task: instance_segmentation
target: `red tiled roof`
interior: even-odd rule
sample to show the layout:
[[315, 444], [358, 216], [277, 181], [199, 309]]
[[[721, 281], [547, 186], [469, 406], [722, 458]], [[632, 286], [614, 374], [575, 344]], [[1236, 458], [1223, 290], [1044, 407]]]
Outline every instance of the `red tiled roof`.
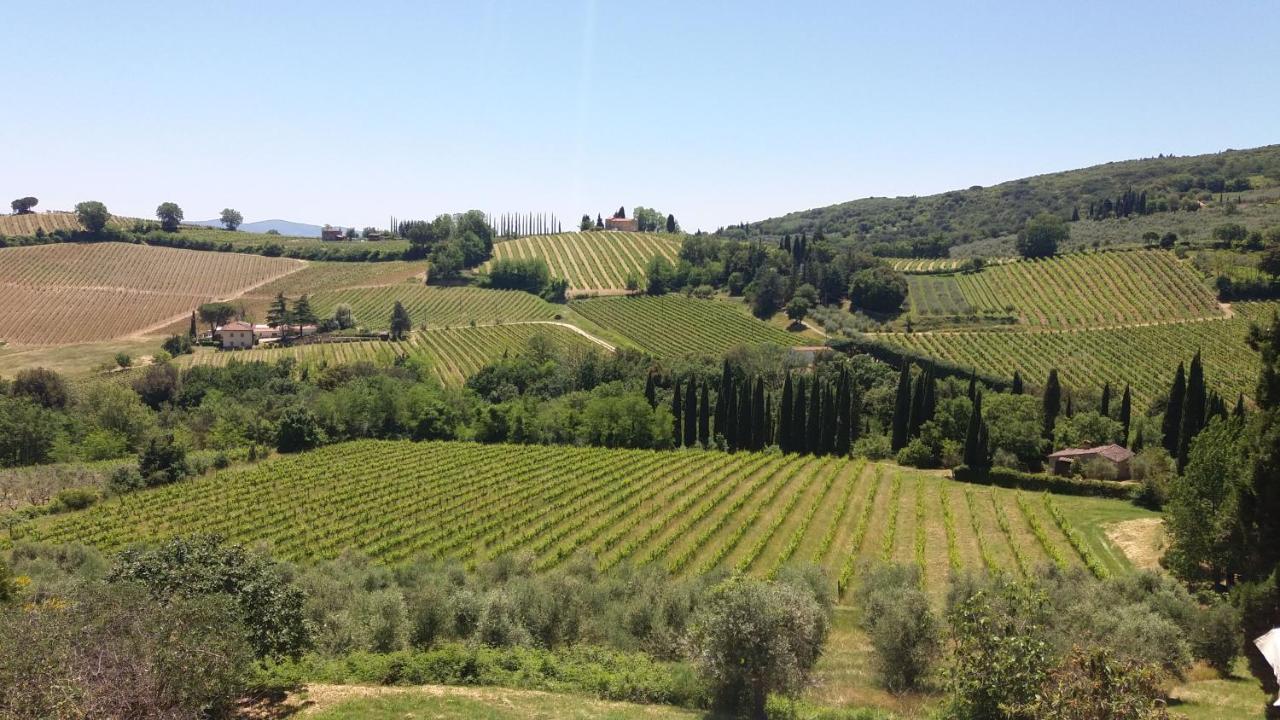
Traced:
[[1068, 448], [1049, 455], [1049, 459], [1066, 459], [1097, 455], [1118, 463], [1131, 459], [1135, 455], [1130, 449], [1114, 444], [1089, 448]]

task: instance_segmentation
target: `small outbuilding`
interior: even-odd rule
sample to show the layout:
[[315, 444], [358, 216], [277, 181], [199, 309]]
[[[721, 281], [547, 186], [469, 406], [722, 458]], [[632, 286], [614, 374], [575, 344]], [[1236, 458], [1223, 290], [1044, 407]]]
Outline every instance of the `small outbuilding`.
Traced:
[[605, 229], [610, 230], [632, 232], [638, 232], [638, 225], [635, 218], [605, 218]]
[[1111, 465], [1114, 470], [1114, 479], [1125, 480], [1130, 479], [1130, 462], [1134, 456], [1133, 452], [1117, 443], [1089, 448], [1069, 448], [1051, 454], [1047, 457], [1052, 464], [1054, 474], [1065, 476], [1070, 475], [1076, 464], [1096, 460], [1101, 460]]

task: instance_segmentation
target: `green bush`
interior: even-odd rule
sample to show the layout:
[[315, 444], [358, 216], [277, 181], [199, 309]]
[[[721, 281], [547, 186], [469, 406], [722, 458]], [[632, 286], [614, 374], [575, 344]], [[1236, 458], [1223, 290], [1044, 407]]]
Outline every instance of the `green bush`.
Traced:
[[1038, 492], [1043, 491], [1059, 494], [1129, 499], [1133, 494], [1131, 485], [1114, 482], [1071, 478], [1040, 474], [1026, 473], [999, 467], [985, 469], [971, 468], [965, 465], [960, 465], [951, 470], [953, 479], [963, 482], [1019, 489]]
[[941, 624], [932, 611], [929, 597], [922, 587], [919, 569], [914, 565], [879, 565], [863, 570], [857, 593], [857, 604], [861, 610], [861, 624], [868, 633], [875, 654], [874, 663], [882, 686], [891, 692], [898, 693], [917, 689], [934, 664], [941, 642]]

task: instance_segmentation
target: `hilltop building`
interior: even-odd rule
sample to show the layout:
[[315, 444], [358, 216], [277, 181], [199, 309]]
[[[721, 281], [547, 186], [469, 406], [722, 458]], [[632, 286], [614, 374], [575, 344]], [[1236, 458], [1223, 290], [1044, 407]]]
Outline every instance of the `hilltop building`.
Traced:
[[605, 228], [608, 230], [613, 230], [631, 232], [637, 232], [638, 228], [637, 221], [633, 218], [607, 218], [605, 221]]

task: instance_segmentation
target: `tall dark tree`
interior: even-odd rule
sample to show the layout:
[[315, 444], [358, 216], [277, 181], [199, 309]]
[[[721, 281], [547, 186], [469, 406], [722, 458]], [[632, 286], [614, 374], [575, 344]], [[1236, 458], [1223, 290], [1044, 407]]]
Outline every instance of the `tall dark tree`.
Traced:
[[861, 403], [859, 397], [853, 392], [852, 383], [850, 388], [848, 410], [849, 425], [848, 442], [850, 446], [858, 439], [861, 433], [862, 426], [861, 415]]
[[965, 464], [971, 467], [981, 467], [982, 463], [980, 459], [982, 427], [983, 423], [981, 411], [981, 394], [975, 394], [971, 410], [971, 415], [967, 426], [962, 458]]
[[654, 373], [651, 372], [647, 374], [644, 393], [647, 401], [651, 408], [656, 408], [657, 403], [656, 392], [656, 385]]
[[191, 340], [195, 340], [198, 334], [197, 327], [196, 312], [193, 311], [190, 320], [190, 324], [188, 334]]
[[895, 453], [907, 444], [909, 436], [909, 428], [912, 393], [912, 386], [910, 370], [910, 363], [904, 362], [900, 372], [896, 393], [894, 411], [892, 422], [891, 447]]
[[762, 450], [768, 444], [768, 420], [764, 379], [761, 377], [756, 379], [752, 400], [752, 450]]
[[823, 418], [820, 441], [820, 452], [824, 455], [829, 455], [834, 451], [838, 424], [838, 411], [835, 399], [835, 389], [828, 385], [824, 393], [823, 402]]
[[752, 391], [752, 384], [749, 378], [745, 378], [740, 384], [738, 394], [737, 433], [737, 449], [752, 449], [755, 443], [753, 418], [754, 414], [752, 403], [753, 396]]
[[794, 401], [792, 377], [789, 372], [785, 377], [779, 412], [778, 431], [777, 435], [779, 448], [785, 453], [792, 452], [790, 428], [792, 420], [793, 406]]
[[795, 396], [790, 428], [783, 430], [790, 434], [790, 443], [793, 453], [804, 453], [806, 449], [806, 439], [808, 404], [806, 397], [806, 380], [802, 377], [798, 377], [795, 388]]
[[1023, 381], [1019, 372], [1015, 369], [1010, 389], [1011, 393], [1015, 395], [1020, 395], [1024, 393]]
[[977, 448], [975, 459], [976, 466], [985, 469], [990, 468], [991, 464], [991, 457], [990, 440], [987, 422], [983, 421], [979, 425], [979, 430]]
[[924, 413], [925, 389], [927, 384], [928, 370], [922, 369], [914, 384], [912, 399], [908, 423], [908, 438], [914, 438], [919, 434], [919, 430], [924, 421], [923, 417]]
[[1105, 382], [1100, 401], [1099, 413], [1106, 418], [1110, 416], [1110, 411], [1111, 388], [1109, 382]]
[[726, 402], [725, 400], [724, 436], [726, 445], [729, 450], [736, 450], [739, 446], [739, 398], [735, 379], [730, 374], [725, 392]]
[[412, 328], [412, 321], [408, 311], [398, 299], [394, 304], [390, 323], [389, 334], [392, 340], [402, 340], [408, 335]]
[[1057, 418], [1061, 408], [1061, 389], [1056, 368], [1050, 370], [1043, 394], [1043, 419], [1044, 423], [1043, 436], [1047, 439], [1052, 440]]
[[727, 438], [727, 410], [732, 389], [732, 373], [728, 360], [723, 360], [722, 365], [722, 372], [716, 406], [714, 421], [715, 425], [714, 431], [723, 437]]
[[850, 381], [847, 369], [842, 368], [838, 382], [835, 403], [837, 413], [835, 435], [832, 452], [840, 457], [846, 457], [850, 450], [850, 426], [851, 420], [850, 413], [851, 409], [850, 396]]
[[1162, 424], [1162, 444], [1171, 456], [1177, 457], [1181, 430], [1183, 409], [1186, 392], [1186, 381], [1184, 364], [1179, 362], [1168, 396], [1168, 400]]
[[684, 403], [683, 438], [685, 447], [694, 447], [697, 443], [697, 401], [696, 386], [692, 379], [686, 387]]
[[1245, 406], [1243, 393], [1239, 393], [1237, 401], [1232, 413], [1232, 417], [1244, 417], [1245, 413]]
[[977, 393], [976, 369], [973, 369], [969, 380], [967, 395], [971, 402], [975, 400]]
[[1200, 351], [1197, 351], [1192, 360], [1187, 378], [1187, 385], [1184, 400], [1181, 426], [1179, 431], [1177, 466], [1180, 473], [1185, 467], [1189, 454], [1191, 444], [1204, 425], [1206, 416], [1207, 396]]
[[1132, 402], [1130, 386], [1126, 384], [1121, 400], [1119, 420], [1122, 426], [1122, 431], [1121, 442], [1125, 447], [1129, 447], [1129, 438], [1131, 423]]
[[676, 380], [673, 387], [673, 393], [672, 402], [670, 410], [673, 417], [673, 443], [678, 446], [682, 445], [685, 436], [682, 423], [684, 412], [684, 405], [682, 397], [680, 382]]
[[811, 454], [818, 454], [820, 450], [821, 438], [822, 408], [822, 386], [815, 376], [809, 392], [809, 406], [806, 431], [805, 444], [806, 451]]
[[709, 394], [708, 383], [704, 382], [700, 390], [698, 425], [697, 440], [700, 445], [704, 447], [711, 447], [710, 427]]

